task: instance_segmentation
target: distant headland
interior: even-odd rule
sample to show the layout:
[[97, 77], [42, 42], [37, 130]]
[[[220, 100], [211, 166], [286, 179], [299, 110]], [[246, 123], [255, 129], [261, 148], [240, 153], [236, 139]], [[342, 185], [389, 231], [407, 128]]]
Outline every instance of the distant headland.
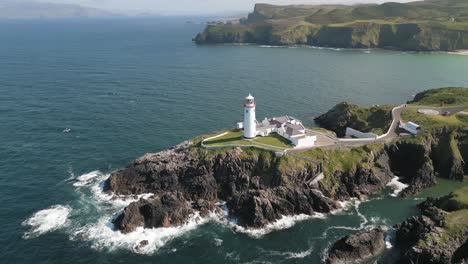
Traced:
[[198, 34], [193, 40], [198, 44], [233, 43], [248, 43], [268, 45], [306, 45], [343, 48], [377, 48], [416, 51], [452, 51], [468, 49], [468, 2], [464, 0], [425, 0], [427, 1], [412, 2], [403, 4], [390, 2], [379, 5], [374, 4], [345, 6], [346, 5], [305, 5], [279, 6], [264, 4], [256, 4], [254, 11], [245, 18], [228, 22], [210, 23], [203, 32]]

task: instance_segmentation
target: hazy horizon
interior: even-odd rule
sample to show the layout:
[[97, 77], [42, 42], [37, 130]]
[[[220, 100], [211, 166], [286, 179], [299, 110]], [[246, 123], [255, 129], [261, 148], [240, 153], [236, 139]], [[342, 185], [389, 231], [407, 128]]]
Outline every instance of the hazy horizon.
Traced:
[[[384, 0], [238, 0], [234, 1], [230, 0], [163, 0], [13, 0], [0, 0], [0, 3], [12, 2], [16, 3], [21, 2], [34, 2], [45, 3], [70, 4], [102, 9], [103, 10], [129, 15], [141, 13], [149, 13], [161, 15], [213, 15], [218, 14], [220, 15], [250, 12], [256, 3], [263, 3], [284, 5], [291, 4], [335, 4], [378, 3], [389, 2]], [[392, 2], [411, 2], [411, 0], [392, 0]]]

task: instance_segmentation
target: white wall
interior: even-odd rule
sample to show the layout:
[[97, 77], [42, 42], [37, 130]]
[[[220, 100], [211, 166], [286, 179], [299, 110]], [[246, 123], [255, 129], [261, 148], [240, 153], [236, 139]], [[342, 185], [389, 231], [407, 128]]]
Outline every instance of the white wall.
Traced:
[[346, 130], [346, 136], [350, 136], [358, 138], [374, 138], [374, 139], [378, 137], [379, 136], [374, 133], [369, 133], [371, 132], [366, 133], [353, 129], [349, 127], [347, 127]]

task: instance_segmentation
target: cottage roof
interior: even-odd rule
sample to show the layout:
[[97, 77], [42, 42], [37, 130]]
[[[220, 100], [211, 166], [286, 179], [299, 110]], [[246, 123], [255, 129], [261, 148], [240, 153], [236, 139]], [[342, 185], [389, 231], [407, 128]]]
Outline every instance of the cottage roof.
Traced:
[[409, 122], [405, 123], [405, 126], [408, 128], [416, 130], [420, 128], [420, 126], [412, 122]]
[[303, 135], [304, 133], [300, 131], [304, 129], [304, 127], [303, 126], [294, 124], [288, 124], [284, 127], [286, 128], [286, 133], [291, 136], [299, 135]]

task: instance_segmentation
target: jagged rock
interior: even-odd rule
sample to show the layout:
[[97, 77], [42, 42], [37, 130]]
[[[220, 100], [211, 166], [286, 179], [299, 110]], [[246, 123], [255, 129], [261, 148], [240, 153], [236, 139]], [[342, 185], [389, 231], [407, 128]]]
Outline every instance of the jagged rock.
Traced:
[[313, 119], [318, 124], [327, 129], [335, 132], [339, 137], [344, 137], [346, 129], [350, 124], [352, 120], [353, 112], [352, 114], [352, 109], [358, 106], [351, 104], [347, 102], [342, 102], [332, 107], [334, 108], [325, 113]]
[[277, 188], [268, 190], [253, 190], [238, 194], [228, 201], [228, 206], [232, 214], [238, 216], [240, 225], [251, 227], [261, 227], [271, 222], [279, 219], [283, 216], [290, 215], [305, 214], [310, 215], [315, 212], [323, 212], [327, 213], [339, 207], [334, 201], [315, 190], [297, 188], [293, 189], [282, 187]]
[[[452, 220], [448, 217], [450, 213], [443, 209], [449, 208], [454, 209], [454, 213], [459, 210], [461, 211], [466, 210], [462, 207], [452, 208], [448, 202], [453, 196], [452, 194], [439, 198], [429, 198], [418, 206], [423, 215], [409, 218], [400, 225], [396, 226], [396, 248], [401, 252], [396, 263], [414, 263], [414, 259], [421, 263], [439, 264], [442, 263], [462, 263], [462, 261], [468, 259], [468, 254], [466, 253], [468, 232], [465, 224], [460, 219]], [[456, 230], [450, 229], [452, 225], [457, 225]], [[447, 221], [453, 221], [448, 224]]]
[[189, 216], [193, 213], [193, 209], [189, 205], [181, 193], [166, 193], [162, 197], [149, 200], [143, 199], [132, 203], [124, 209], [122, 213], [112, 222], [116, 228], [124, 233], [128, 233], [133, 231], [138, 227], [142, 226], [146, 228], [168, 227], [181, 225], [185, 223]]
[[435, 230], [435, 225], [433, 221], [429, 218], [425, 216], [418, 216], [416, 217], [412, 217], [403, 222], [399, 227], [396, 233], [396, 244], [400, 246], [412, 245], [421, 239], [427, 234]]
[[333, 244], [329, 251], [325, 262], [329, 264], [348, 263], [355, 263], [362, 262], [380, 254], [385, 250], [385, 244], [384, 237], [385, 231], [381, 228], [374, 228], [374, 229], [363, 231], [344, 237]]

